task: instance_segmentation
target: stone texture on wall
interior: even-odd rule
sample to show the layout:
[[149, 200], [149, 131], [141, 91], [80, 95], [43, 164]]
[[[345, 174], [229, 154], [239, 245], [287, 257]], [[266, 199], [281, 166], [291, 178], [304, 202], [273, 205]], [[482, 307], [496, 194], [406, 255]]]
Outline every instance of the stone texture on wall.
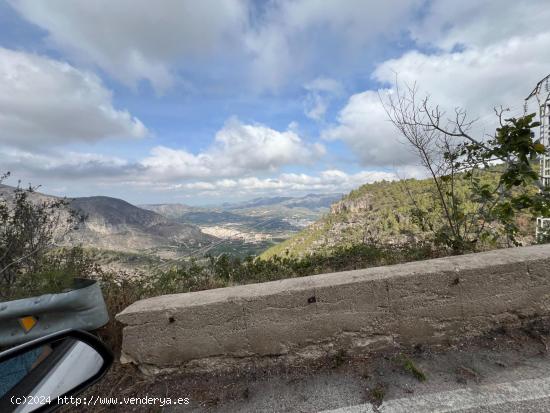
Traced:
[[527, 316], [550, 315], [550, 245], [540, 245], [430, 260], [376, 268], [318, 275], [190, 293], [161, 296], [136, 302], [116, 316], [124, 324], [122, 361], [154, 369], [167, 369], [185, 365], [192, 361], [250, 357], [299, 355], [307, 357], [307, 353], [341, 349], [353, 355], [366, 353], [386, 346], [442, 343], [446, 344], [467, 336], [479, 335], [502, 325], [515, 325]]

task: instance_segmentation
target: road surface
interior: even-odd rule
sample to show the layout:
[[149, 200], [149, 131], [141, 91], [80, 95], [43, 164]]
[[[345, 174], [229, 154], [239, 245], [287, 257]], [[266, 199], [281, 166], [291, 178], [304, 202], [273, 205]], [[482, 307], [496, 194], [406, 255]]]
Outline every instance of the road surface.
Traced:
[[[200, 401], [190, 408], [179, 410], [165, 410], [169, 412], [217, 413], [228, 412], [250, 413], [269, 412], [369, 413], [402, 413], [419, 412], [432, 413], [455, 412], [471, 413], [478, 412], [518, 413], [525, 412], [550, 412], [550, 356], [546, 351], [544, 342], [538, 339], [510, 338], [504, 335], [485, 342], [481, 347], [471, 346], [438, 353], [422, 353], [410, 356], [415, 366], [427, 375], [427, 381], [421, 382], [403, 368], [394, 356], [381, 357], [376, 360], [370, 360], [361, 365], [351, 361], [330, 369], [299, 377], [291, 377], [276, 375], [257, 380], [251, 379], [236, 386], [238, 393], [234, 399], [205, 404]], [[373, 389], [382, 389], [383, 401], [379, 407], [373, 406]]]

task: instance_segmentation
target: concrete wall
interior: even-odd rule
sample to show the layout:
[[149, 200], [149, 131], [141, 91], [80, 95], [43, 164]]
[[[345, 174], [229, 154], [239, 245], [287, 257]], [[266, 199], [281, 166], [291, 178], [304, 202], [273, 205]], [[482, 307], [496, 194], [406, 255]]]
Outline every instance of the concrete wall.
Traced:
[[518, 324], [525, 317], [550, 314], [550, 245], [503, 250], [382, 267], [328, 274], [190, 293], [162, 296], [136, 302], [116, 316], [125, 325], [122, 361], [135, 363], [143, 367], [168, 368], [184, 365], [193, 360], [215, 360], [274, 355], [296, 355], [305, 357], [342, 348], [352, 354], [367, 353], [382, 347], [423, 343], [447, 343], [461, 337], [481, 334], [502, 325]]

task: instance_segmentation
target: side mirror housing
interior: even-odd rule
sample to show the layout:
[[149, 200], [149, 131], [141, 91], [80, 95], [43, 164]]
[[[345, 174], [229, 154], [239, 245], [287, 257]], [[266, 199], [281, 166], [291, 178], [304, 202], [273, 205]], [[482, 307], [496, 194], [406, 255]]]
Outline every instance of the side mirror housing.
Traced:
[[52, 412], [64, 403], [64, 398], [72, 396], [80, 392], [94, 383], [104, 375], [113, 362], [113, 356], [110, 350], [96, 337], [86, 332], [79, 330], [68, 330], [52, 334], [15, 347], [0, 353], [0, 412], [15, 412], [19, 413], [36, 412]]

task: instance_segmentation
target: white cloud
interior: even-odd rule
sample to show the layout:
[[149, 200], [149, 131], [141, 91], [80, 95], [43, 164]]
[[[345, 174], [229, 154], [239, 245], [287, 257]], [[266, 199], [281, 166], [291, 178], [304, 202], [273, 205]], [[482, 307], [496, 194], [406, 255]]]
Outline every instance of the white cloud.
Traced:
[[260, 124], [244, 125], [235, 118], [231, 118], [216, 135], [214, 153], [218, 159], [227, 159], [227, 163], [235, 167], [247, 170], [274, 170], [281, 166], [288, 164], [307, 164], [324, 154], [325, 150], [323, 146], [319, 144], [310, 145], [303, 142], [296, 132], [291, 130], [280, 132]]
[[305, 103], [305, 112], [306, 116], [314, 120], [319, 121], [323, 120], [325, 116], [326, 112], [328, 108], [328, 104], [327, 100], [318, 94], [314, 93], [310, 93], [306, 98]]
[[48, 31], [51, 44], [72, 54], [75, 58], [96, 64], [120, 81], [133, 86], [142, 79], [149, 80], [159, 92], [164, 90], [175, 82], [171, 64], [182, 60], [193, 61], [224, 52], [228, 44], [236, 44], [247, 17], [247, 2], [236, 0], [219, 1], [215, 0], [165, 0], [160, 3], [143, 0], [95, 0], [91, 1], [53, 0], [38, 2], [31, 0], [12, 0], [11, 4], [27, 19]]
[[[546, 0], [459, 1], [389, 0], [383, 2], [359, 0], [304, 0], [257, 2], [242, 0], [217, 1], [165, 0], [161, 6], [145, 0], [92, 1], [52, 0], [45, 2], [29, 0], [8, 0], [23, 17], [48, 31], [48, 44], [70, 54], [73, 58], [95, 64], [120, 81], [133, 86], [142, 80], [149, 80], [159, 92], [173, 85], [181, 68], [209, 67], [224, 58], [241, 73], [249, 72], [253, 84], [261, 89], [278, 90], [290, 80], [304, 81], [313, 73], [318, 73], [320, 65], [334, 72], [347, 72], [362, 59], [367, 51], [386, 40], [398, 40], [407, 32], [417, 43], [450, 51], [457, 47], [484, 47], [515, 36], [532, 36], [544, 30], [550, 17], [550, 11]], [[310, 114], [318, 118], [324, 108], [321, 103]]]
[[108, 156], [100, 154], [58, 150], [45, 154], [36, 153], [29, 150], [4, 147], [0, 147], [0, 155], [3, 160], [2, 164], [3, 172], [11, 171], [16, 178], [26, 179], [36, 184], [43, 180], [55, 179], [74, 183], [83, 179], [98, 180], [103, 180], [112, 178], [117, 179], [124, 175], [132, 176], [140, 169], [139, 165], [133, 165], [126, 160], [115, 156]]
[[306, 144], [295, 131], [289, 130], [280, 132], [260, 124], [249, 125], [241, 123], [237, 118], [231, 118], [215, 136], [214, 144], [206, 150], [198, 154], [193, 154], [184, 150], [159, 147], [154, 148], [150, 157], [143, 160], [141, 164], [153, 174], [170, 180], [203, 177], [214, 177], [235, 176], [252, 172], [275, 171], [284, 165], [309, 164], [324, 154], [324, 147], [319, 144]]
[[324, 120], [326, 112], [332, 99], [343, 94], [344, 89], [341, 83], [334, 79], [323, 77], [319, 77], [303, 85], [304, 89], [308, 92], [304, 103], [305, 105], [305, 113], [307, 117], [319, 121]]
[[60, 144], [71, 141], [92, 141], [112, 137], [142, 137], [147, 135], [148, 131], [142, 123], [128, 112], [115, 109], [112, 104], [112, 93], [105, 88], [98, 77], [88, 72], [80, 71], [68, 64], [36, 55], [0, 48], [0, 142], [19, 146]]
[[[338, 125], [330, 127], [323, 131], [322, 138], [329, 140], [343, 140], [364, 165], [375, 166], [388, 166], [392, 167], [415, 162], [414, 154], [408, 150], [407, 146], [402, 143], [396, 129], [389, 121], [376, 91], [368, 91], [352, 95], [346, 105], [341, 111], [338, 117]], [[386, 89], [382, 90], [382, 94], [387, 93]]]
[[255, 83], [261, 88], [276, 90], [281, 87], [290, 76], [301, 74], [320, 64], [346, 69], [344, 62], [354, 61], [365, 47], [386, 36], [398, 36], [414, 11], [421, 4], [423, 0], [387, 0], [383, 2], [358, 0], [296, 0], [268, 2], [260, 23], [246, 32], [245, 42], [252, 59], [252, 71]]
[[429, 93], [433, 102], [441, 105], [452, 117], [455, 106], [465, 108], [473, 118], [480, 117], [477, 133], [493, 133], [497, 123], [492, 108], [502, 105], [511, 109], [511, 113], [515, 115], [522, 114], [524, 99], [539, 79], [550, 71], [550, 53], [539, 53], [550, 48], [550, 30], [534, 36], [514, 37], [483, 47], [471, 47], [461, 52], [449, 52], [429, 55], [415, 51], [409, 52], [397, 59], [387, 61], [380, 65], [374, 73], [374, 78], [383, 83], [394, 84], [396, 72], [400, 82], [411, 84], [416, 81], [422, 92]]
[[0, 155], [4, 161], [2, 167], [12, 171], [17, 175], [23, 173], [29, 176], [68, 179], [95, 179], [99, 177], [107, 181], [121, 181], [145, 184], [150, 183], [158, 184], [199, 179], [212, 180], [276, 172], [284, 166], [299, 165], [310, 165], [324, 154], [325, 148], [320, 144], [311, 144], [304, 142], [296, 132], [290, 129], [280, 132], [260, 124], [244, 124], [232, 117], [216, 134], [213, 144], [202, 152], [192, 153], [185, 150], [159, 146], [153, 147], [148, 156], [133, 162], [117, 157], [99, 154], [65, 151], [60, 148], [52, 148], [48, 150], [18, 149], [10, 145], [0, 145]]
[[161, 179], [183, 179], [191, 177], [205, 177], [210, 176], [213, 171], [214, 161], [210, 155], [206, 154], [200, 154], [196, 155], [184, 150], [174, 149], [162, 146], [157, 146], [151, 150], [151, 155], [140, 162], [144, 167], [153, 174], [156, 180]]
[[248, 177], [235, 179], [225, 179], [213, 181], [201, 181], [164, 186], [161, 190], [172, 190], [191, 191], [198, 190], [202, 191], [202, 195], [212, 195], [219, 196], [224, 194], [234, 196], [246, 196], [279, 193], [286, 194], [302, 194], [310, 192], [345, 192], [364, 184], [385, 180], [397, 180], [397, 175], [391, 172], [377, 171], [364, 171], [353, 174], [349, 174], [340, 170], [324, 170], [316, 175], [289, 173], [281, 174], [277, 177], [269, 178]]
[[485, 47], [515, 37], [526, 37], [536, 35], [547, 30], [550, 13], [547, 0], [510, 0], [490, 1], [468, 0], [438, 0], [431, 2], [422, 21], [412, 27], [412, 35], [414, 39], [421, 43], [437, 46], [447, 51], [451, 51], [455, 46], [474, 47]]
[[[239, 64], [242, 72], [250, 73], [253, 84], [261, 89], [277, 90], [298, 73], [303, 74], [302, 80], [308, 78], [306, 73], [320, 64], [319, 56], [323, 56], [322, 64], [329, 62], [333, 66], [340, 60], [357, 60], [361, 50], [384, 35], [397, 36], [413, 11], [421, 4], [423, 0], [387, 0], [383, 2], [356, 0], [307, 0], [256, 2], [247, 0], [164, 0], [159, 4], [144, 0], [95, 0], [91, 1], [55, 0], [40, 2], [29, 0], [8, 0], [25, 19], [48, 31], [48, 44], [69, 54], [80, 62], [88, 62], [98, 66], [120, 81], [132, 86], [143, 80], [149, 80], [159, 93], [172, 86], [177, 78], [179, 69], [211, 64], [222, 56], [228, 57], [232, 64]], [[328, 49], [324, 37], [333, 38]]]
[[326, 77], [317, 77], [317, 78], [307, 83], [304, 87], [306, 90], [314, 92], [323, 92], [338, 96], [342, 94], [344, 90], [343, 85], [338, 81], [334, 79]]
[[[389, 122], [378, 97], [378, 92], [386, 93], [395, 87], [396, 76], [401, 85], [416, 83], [419, 89], [419, 96], [430, 95], [430, 101], [445, 110], [449, 118], [453, 118], [455, 108], [460, 107], [466, 109], [471, 119], [478, 119], [471, 132], [480, 137], [494, 133], [498, 121], [492, 109], [501, 105], [511, 110], [507, 115], [522, 116], [524, 99], [538, 80], [550, 72], [550, 54], [542, 51], [550, 50], [550, 29], [539, 24], [540, 32], [531, 34], [534, 30], [527, 30], [527, 35], [520, 30], [526, 22], [520, 23], [518, 27], [497, 30], [503, 37], [494, 37], [487, 31], [495, 26], [481, 22], [487, 22], [493, 9], [484, 4], [473, 10], [473, 3], [467, 1], [465, 6], [471, 18], [462, 27], [458, 24], [449, 26], [445, 24], [454, 14], [455, 7], [444, 1], [451, 8], [447, 9], [435, 2], [426, 22], [442, 18], [443, 26], [437, 29], [428, 25], [421, 34], [435, 45], [450, 49], [433, 53], [410, 51], [398, 58], [388, 60], [380, 64], [372, 75], [373, 79], [384, 85], [388, 89], [372, 90], [352, 95], [344, 108], [340, 112], [337, 125], [327, 128], [323, 133], [323, 138], [343, 140], [364, 165], [413, 165], [416, 159], [406, 148], [396, 130]], [[513, 4], [499, 27], [525, 15]], [[529, 24], [536, 25], [540, 18], [536, 13], [530, 16]], [[458, 43], [464, 46], [459, 50], [453, 49]], [[537, 111], [532, 102], [528, 110]], [[498, 12], [493, 17], [498, 20], [502, 13]], [[459, 13], [458, 21], [466, 18]], [[427, 36], [435, 30], [432, 38]], [[545, 16], [549, 11], [540, 11]], [[512, 15], [517, 8], [518, 15]]]
[[[310, 193], [346, 192], [367, 183], [415, 176], [416, 170], [380, 171], [375, 170], [350, 173], [337, 169], [327, 169], [316, 174], [296, 173], [284, 173], [271, 177], [261, 177], [261, 171], [250, 171], [231, 177], [223, 177], [224, 171], [209, 168], [214, 165], [205, 161], [201, 155], [186, 154], [167, 148], [153, 150], [152, 156], [140, 162], [133, 163], [121, 158], [91, 153], [64, 152], [60, 151], [49, 154], [35, 154], [29, 151], [0, 147], [0, 155], [5, 161], [3, 166], [14, 172], [15, 177], [34, 184], [45, 184], [46, 190], [59, 192], [62, 185], [65, 189], [64, 196], [76, 191], [82, 194], [82, 186], [76, 184], [86, 182], [84, 195], [91, 190], [103, 195], [107, 191], [115, 196], [117, 191], [169, 193], [172, 197], [198, 195], [213, 198], [219, 197], [226, 198], [261, 196], [268, 196], [273, 193], [298, 195]], [[226, 162], [218, 158], [218, 163]]]

